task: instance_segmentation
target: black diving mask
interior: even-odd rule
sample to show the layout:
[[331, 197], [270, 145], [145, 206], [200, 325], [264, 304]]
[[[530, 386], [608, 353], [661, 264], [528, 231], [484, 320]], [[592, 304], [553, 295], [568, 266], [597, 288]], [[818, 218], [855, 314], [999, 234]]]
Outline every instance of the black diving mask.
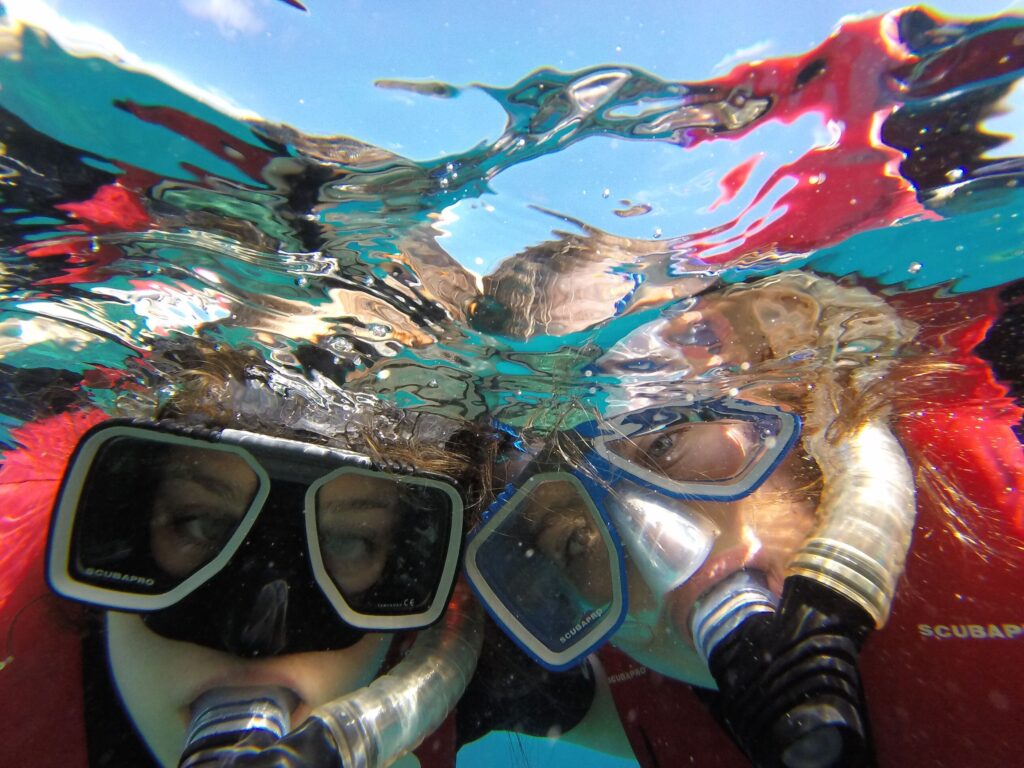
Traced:
[[82, 438], [66, 470], [54, 512], [47, 553], [48, 582], [58, 594], [103, 608], [143, 613], [146, 624], [162, 635], [250, 656], [349, 647], [367, 632], [423, 629], [440, 618], [453, 589], [463, 532], [463, 503], [451, 478], [380, 468], [360, 453], [232, 429], [211, 430], [165, 423], [114, 421], [95, 427]]

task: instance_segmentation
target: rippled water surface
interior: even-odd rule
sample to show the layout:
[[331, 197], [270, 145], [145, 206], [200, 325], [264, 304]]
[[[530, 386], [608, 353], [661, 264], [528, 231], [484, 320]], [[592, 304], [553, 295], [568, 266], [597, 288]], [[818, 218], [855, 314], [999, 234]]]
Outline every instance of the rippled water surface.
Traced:
[[[326, 397], [340, 386], [375, 392], [404, 406], [441, 408], [471, 419], [487, 406], [516, 422], [538, 401], [600, 400], [611, 380], [592, 364], [617, 341], [662, 313], [677, 313], [712, 284], [797, 268], [903, 291], [955, 294], [1006, 284], [1022, 275], [1020, 161], [998, 150], [1008, 137], [985, 128], [1019, 75], [1024, 28], [1017, 17], [954, 24], [918, 11], [849, 21], [816, 48], [800, 55], [740, 65], [724, 76], [699, 82], [671, 82], [627, 66], [531, 71], [509, 86], [386, 81], [377, 84], [422, 98], [459, 99], [469, 91], [486, 93], [508, 116], [501, 136], [463, 152], [416, 162], [353, 137], [320, 137], [217, 110], [153, 76], [64, 50], [40, 30], [11, 23], [2, 32], [4, 231], [2, 330], [6, 429], [70, 396], [107, 406], [128, 381], [154, 384], [149, 352], [187, 334], [215, 345], [254, 346], [284, 372], [317, 372]], [[596, 167], [584, 189], [560, 189], [556, 172], [524, 199], [499, 191], [524, 168], [574, 156], [616, 164], [643, 149], [653, 177], [641, 186]], [[547, 234], [523, 246], [512, 236], [504, 250], [499, 235], [518, 221]], [[568, 198], [587, 196], [599, 222], [577, 219]], [[39, 387], [43, 370], [59, 384]]]
[[[463, 150], [414, 159], [360, 136], [320, 136], [265, 120], [108, 56], [80, 52], [39, 28], [6, 19], [0, 27], [0, 445], [13, 446], [12, 431], [27, 421], [88, 403], [113, 412], [127, 400], [165, 397], [176, 372], [155, 362], [181, 346], [257, 349], [297, 396], [337, 403], [363, 392], [409, 407], [471, 420], [489, 412], [512, 424], [550, 427], [663, 391], [727, 393], [835, 363], [811, 344], [792, 347], [787, 358], [739, 368], [716, 363], [711, 326], [679, 320], [705, 309], [709, 288], [795, 271], [882, 293], [922, 324], [941, 315], [952, 329], [976, 322], [984, 302], [1024, 277], [1024, 162], [1015, 153], [1022, 122], [1013, 91], [1024, 67], [1024, 19], [1018, 15], [963, 21], [920, 10], [847, 19], [818, 45], [687, 82], [666, 79], [624, 63], [525, 70], [512, 82], [467, 84], [403, 79], [403, 73], [380, 72], [376, 86], [419, 104], [471, 101], [504, 114], [503, 131]], [[988, 354], [1008, 377], [1021, 370], [1013, 336]], [[958, 355], [954, 339], [939, 335], [917, 352], [939, 361]], [[705, 358], [670, 353], [681, 345], [704, 349]]]

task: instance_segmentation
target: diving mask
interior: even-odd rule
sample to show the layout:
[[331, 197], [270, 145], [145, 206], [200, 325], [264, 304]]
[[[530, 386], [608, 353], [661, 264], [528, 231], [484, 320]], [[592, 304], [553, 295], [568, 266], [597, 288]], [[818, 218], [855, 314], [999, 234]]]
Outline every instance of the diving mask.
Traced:
[[[453, 590], [463, 529], [463, 505], [453, 479], [379, 468], [365, 455], [315, 444], [230, 429], [210, 430], [164, 423], [111, 421], [90, 430], [80, 442], [68, 466], [56, 504], [49, 541], [47, 571], [50, 584], [61, 595], [108, 609], [143, 612], [145, 622], [159, 634], [250, 655], [346, 647], [367, 632], [419, 629], [438, 621]], [[245, 616], [235, 618], [233, 607], [246, 602]]]
[[710, 553], [719, 532], [712, 521], [688, 505], [663, 505], [658, 496], [680, 500], [733, 501], [753, 493], [784, 459], [800, 434], [800, 418], [782, 409], [731, 399], [709, 402], [652, 407], [581, 425], [567, 439], [581, 450], [582, 460], [571, 465], [549, 450], [540, 452], [491, 506], [467, 540], [466, 565], [468, 580], [492, 616], [523, 648], [544, 666], [557, 671], [576, 664], [606, 641], [626, 617], [625, 552], [651, 588], [662, 595], [684, 583], [700, 568]]

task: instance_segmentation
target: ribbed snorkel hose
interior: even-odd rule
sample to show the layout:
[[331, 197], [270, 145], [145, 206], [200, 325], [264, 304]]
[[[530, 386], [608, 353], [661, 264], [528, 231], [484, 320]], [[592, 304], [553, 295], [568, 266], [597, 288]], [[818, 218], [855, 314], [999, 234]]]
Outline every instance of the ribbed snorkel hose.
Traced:
[[858, 667], [859, 648], [869, 631], [887, 620], [898, 579], [902, 574], [916, 516], [911, 468], [901, 447], [884, 420], [866, 422], [836, 447], [819, 445], [815, 452], [825, 480], [817, 529], [791, 560], [778, 610], [771, 610], [772, 597], [756, 574], [740, 573], [712, 588], [699, 600], [690, 618], [691, 632], [719, 686], [719, 713], [734, 737], [757, 766], [776, 768], [832, 768], [872, 764], [869, 729]]
[[[460, 698], [473, 675], [481, 649], [483, 633], [482, 613], [466, 588], [458, 585], [441, 623], [420, 633], [405, 658], [387, 674], [361, 689], [317, 708], [297, 729], [267, 747], [266, 742], [266, 696], [253, 699], [260, 710], [251, 720], [258, 732], [241, 728], [227, 744], [222, 734], [209, 746], [203, 745], [201, 732], [186, 747], [179, 766], [191, 768], [271, 768], [385, 768], [419, 744], [445, 720]], [[193, 716], [193, 727], [201, 719], [212, 720], [207, 712], [196, 711]], [[231, 718], [246, 723], [245, 713], [233, 712]]]
[[906, 455], [886, 423], [872, 420], [820, 457], [825, 483], [818, 509], [819, 522], [813, 535], [789, 562], [788, 573], [803, 576], [827, 586], [862, 607], [880, 628], [887, 621], [898, 580], [902, 574], [912, 535], [916, 511], [913, 477]]
[[354, 695], [337, 700], [315, 710], [311, 717], [324, 722], [336, 740], [343, 768], [384, 768], [419, 744], [442, 723], [458, 702], [473, 676], [482, 646], [483, 618], [481, 610], [466, 587], [460, 585], [440, 626], [422, 634], [407, 656], [389, 673]]

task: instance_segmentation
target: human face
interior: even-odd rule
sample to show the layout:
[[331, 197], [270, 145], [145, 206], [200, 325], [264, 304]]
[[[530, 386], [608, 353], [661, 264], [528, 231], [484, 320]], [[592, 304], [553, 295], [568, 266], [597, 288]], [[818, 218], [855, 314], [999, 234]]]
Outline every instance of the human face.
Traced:
[[292, 723], [297, 724], [306, 718], [314, 708], [367, 685], [378, 675], [393, 635], [378, 633], [367, 634], [353, 646], [340, 650], [291, 654], [253, 659], [246, 659], [191, 643], [167, 639], [149, 630], [139, 615], [110, 611], [106, 616], [107, 647], [112, 676], [125, 708], [145, 742], [162, 766], [176, 766], [183, 748], [192, 705], [201, 694], [214, 688], [280, 686], [294, 692], [297, 703], [291, 715]]
[[[763, 573], [771, 590], [780, 595], [787, 562], [815, 526], [816, 494], [803, 489], [807, 458], [800, 449], [792, 451], [757, 490], [747, 496], [732, 502], [681, 500], [662, 495], [660, 502], [667, 508], [701, 516], [712, 522], [719, 532], [708, 557], [692, 576], [668, 595], [655, 594], [641, 576], [634, 560], [627, 559], [627, 580], [629, 615], [612, 642], [642, 663], [665, 674], [707, 687], [714, 685], [707, 668], [694, 647], [689, 628], [690, 615], [697, 599], [714, 585], [744, 568]], [[700, 446], [660, 446], [663, 456], [676, 456], [679, 464], [665, 463], [668, 468], [676, 467], [677, 479], [688, 479], [694, 473], [715, 472], [737, 458], [744, 435], [732, 425], [722, 424], [710, 432], [702, 429]]]
[[[340, 650], [286, 654], [249, 660], [197, 644], [170, 639], [151, 631], [137, 614], [107, 613], [107, 640], [111, 671], [123, 703], [147, 745], [163, 765], [177, 765], [194, 701], [206, 691], [222, 687], [282, 686], [296, 694], [292, 723], [299, 723], [316, 707], [368, 684], [377, 676], [392, 635], [368, 634], [351, 646]], [[250, 466], [238, 456], [175, 446], [161, 475], [149, 527], [151, 553], [157, 565], [171, 575], [180, 576], [191, 573], [215, 556], [242, 519], [257, 490], [258, 480]], [[398, 519], [398, 492], [395, 484], [378, 477], [348, 473], [330, 479], [317, 490], [317, 527], [326, 569], [345, 596], [355, 599], [380, 580]]]

